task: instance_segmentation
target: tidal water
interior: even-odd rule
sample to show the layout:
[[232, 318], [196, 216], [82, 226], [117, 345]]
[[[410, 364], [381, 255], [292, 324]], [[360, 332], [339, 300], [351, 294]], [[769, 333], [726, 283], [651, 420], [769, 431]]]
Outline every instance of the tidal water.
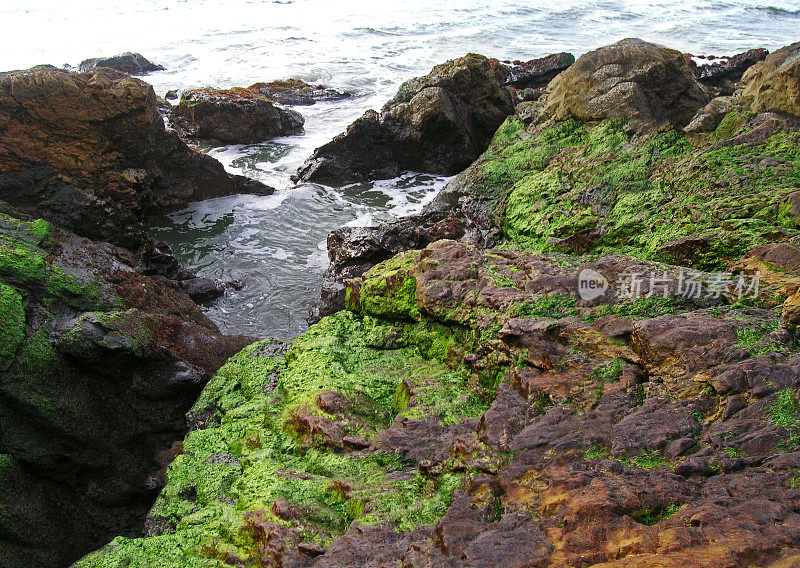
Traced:
[[0, 70], [21, 69], [44, 63], [75, 66], [84, 58], [136, 50], [168, 69], [145, 77], [161, 96], [168, 90], [208, 86], [229, 87], [294, 77], [353, 93], [349, 100], [296, 108], [306, 119], [304, 134], [255, 145], [202, 148], [223, 162], [230, 171], [247, 175], [279, 188], [271, 197], [236, 196], [197, 203], [154, 222], [152, 235], [169, 242], [183, 264], [211, 277], [240, 281], [240, 286], [206, 308], [208, 315], [229, 333], [286, 338], [302, 332], [328, 262], [325, 241], [330, 230], [346, 225], [367, 225], [420, 211], [447, 179], [410, 173], [394, 180], [337, 188], [311, 184], [294, 186], [288, 178], [314, 148], [328, 141], [368, 108], [379, 109], [404, 80], [428, 72], [434, 64], [474, 51], [501, 59], [529, 59], [562, 50], [579, 54], [626, 37], [639, 37], [698, 55], [725, 55], [760, 46], [772, 50], [800, 39], [800, 0], [684, 0], [680, 1], [560, 0], [479, 2], [471, 0], [408, 0], [403, 2], [348, 0], [165, 0], [4, 0], [0, 5]]

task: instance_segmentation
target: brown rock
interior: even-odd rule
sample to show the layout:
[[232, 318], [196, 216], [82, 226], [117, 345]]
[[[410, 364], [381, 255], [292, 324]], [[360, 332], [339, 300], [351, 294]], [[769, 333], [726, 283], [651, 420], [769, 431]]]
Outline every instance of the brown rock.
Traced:
[[741, 101], [748, 108], [754, 112], [769, 111], [778, 111], [800, 117], [800, 42], [779, 49], [768, 56], [764, 61], [753, 66], [742, 77], [742, 88]]
[[591, 121], [612, 118], [631, 119], [637, 129], [654, 130], [664, 127], [680, 128], [688, 124], [697, 111], [708, 102], [708, 97], [695, 78], [680, 52], [637, 39], [627, 39], [615, 44], [592, 51], [582, 56], [568, 69], [555, 78], [547, 89], [547, 101], [544, 113], [550, 118], [557, 120], [572, 118]]

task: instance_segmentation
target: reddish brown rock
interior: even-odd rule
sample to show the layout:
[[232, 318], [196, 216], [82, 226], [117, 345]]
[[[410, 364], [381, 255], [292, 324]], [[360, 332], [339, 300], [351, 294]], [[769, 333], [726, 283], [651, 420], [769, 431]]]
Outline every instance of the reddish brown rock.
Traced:
[[156, 98], [151, 86], [137, 79], [104, 67], [78, 74], [46, 66], [0, 74], [0, 198], [25, 211], [34, 213], [85, 236], [107, 240], [134, 249], [142, 244], [142, 221], [152, 215], [183, 206], [190, 202], [244, 191], [251, 181], [227, 174], [219, 162], [186, 146], [175, 133], [167, 132], [156, 108]]

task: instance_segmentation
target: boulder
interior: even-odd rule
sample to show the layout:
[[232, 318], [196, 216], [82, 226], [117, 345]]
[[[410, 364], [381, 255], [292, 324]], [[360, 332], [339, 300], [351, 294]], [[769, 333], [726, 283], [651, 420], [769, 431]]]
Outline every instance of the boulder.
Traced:
[[636, 39], [626, 39], [612, 45], [600, 48], [583, 55], [568, 69], [555, 78], [548, 87], [544, 115], [557, 121], [572, 118], [583, 121], [595, 121], [612, 118], [630, 119], [636, 130], [651, 131], [667, 127], [680, 128], [687, 125], [697, 111], [707, 103], [709, 98], [703, 87], [698, 83], [680, 51]]
[[298, 112], [281, 108], [273, 104], [272, 100], [254, 88], [215, 89], [211, 88], [184, 91], [178, 104], [171, 110], [170, 119], [173, 127], [188, 138], [210, 140], [225, 144], [249, 144], [262, 142], [272, 138], [301, 133], [304, 120]]
[[274, 81], [267, 83], [260, 82], [250, 86], [249, 90], [257, 91], [275, 103], [288, 106], [305, 106], [312, 105], [319, 101], [335, 101], [349, 98], [351, 94], [341, 92], [319, 85], [311, 85], [301, 80], [291, 78], [283, 81]]
[[427, 75], [410, 80], [403, 84], [394, 98], [387, 102], [380, 113], [370, 110], [350, 125], [347, 131], [317, 150], [298, 170], [294, 180], [302, 182], [309, 181], [334, 185], [395, 177], [405, 169], [441, 175], [452, 175], [464, 169], [486, 149], [496, 129], [514, 111], [512, 95], [503, 85], [508, 72], [498, 63], [475, 53], [437, 66]]
[[800, 117], [800, 42], [779, 49], [768, 56], [765, 60], [749, 68], [742, 78], [742, 84], [741, 103], [754, 112], [769, 111], [776, 111]]
[[82, 61], [79, 65], [79, 72], [85, 72], [90, 71], [100, 67], [104, 67], [132, 75], [143, 75], [155, 71], [165, 70], [165, 67], [151, 62], [142, 55], [138, 53], [127, 52], [122, 54], [106, 58], [93, 58]]
[[515, 61], [509, 68], [509, 72], [505, 83], [518, 89], [537, 88], [546, 86], [557, 74], [571, 66], [576, 61], [573, 54], [561, 52], [525, 62]]
[[734, 86], [748, 69], [757, 63], [763, 61], [769, 53], [766, 49], [758, 48], [731, 56], [727, 56], [716, 59], [708, 58], [710, 61], [698, 64], [689, 54], [685, 56], [696, 78], [703, 84], [722, 95], [731, 95], [735, 90]]
[[[40, 66], [29, 70], [0, 73], [0, 197], [26, 212], [33, 213], [87, 237], [105, 240], [136, 249], [143, 240], [142, 223], [148, 217], [199, 200], [242, 192], [255, 182], [239, 176], [230, 176], [216, 160], [190, 148], [173, 132], [166, 131], [156, 106], [157, 101], [152, 87], [143, 81], [102, 66], [86, 73], [73, 73], [50, 66]], [[269, 191], [263, 184], [257, 184], [262, 190]]]
[[109, 244], [91, 241], [53, 227], [47, 221], [25, 217], [6, 208], [0, 215], [0, 456], [0, 535], [1, 565], [19, 567], [64, 566], [120, 533], [130, 536], [141, 534], [144, 518], [164, 480], [164, 470], [180, 448], [172, 445], [186, 433], [184, 415], [217, 368], [251, 340], [224, 336], [182, 290], [160, 277], [141, 274], [133, 253]]

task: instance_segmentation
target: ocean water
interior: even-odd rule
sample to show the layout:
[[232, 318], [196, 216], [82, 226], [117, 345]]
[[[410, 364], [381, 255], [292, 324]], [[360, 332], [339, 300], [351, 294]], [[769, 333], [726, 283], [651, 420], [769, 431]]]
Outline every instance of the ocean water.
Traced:
[[418, 212], [446, 182], [445, 178], [409, 173], [395, 180], [337, 188], [311, 184], [294, 186], [288, 178], [314, 148], [328, 141], [368, 108], [380, 108], [404, 80], [428, 72], [433, 65], [473, 51], [502, 59], [529, 59], [562, 50], [579, 54], [626, 37], [639, 37], [698, 55], [725, 55], [756, 47], [776, 48], [800, 40], [800, 0], [688, 0], [667, 2], [610, 0], [544, 0], [529, 2], [498, 0], [490, 4], [475, 1], [409, 0], [402, 2], [350, 0], [229, 0], [220, 3], [207, 0], [72, 0], [4, 0], [0, 5], [0, 70], [21, 69], [44, 63], [76, 66], [82, 59], [135, 50], [168, 69], [145, 77], [161, 96], [168, 90], [208, 86], [229, 87], [294, 77], [353, 93], [349, 100], [296, 108], [306, 118], [305, 133], [256, 145], [201, 148], [222, 161], [230, 171], [247, 175], [279, 188], [271, 197], [235, 196], [198, 203], [154, 221], [151, 233], [171, 244], [182, 263], [206, 276], [237, 281], [240, 285], [205, 309], [224, 331], [264, 337], [288, 338], [303, 331], [327, 263], [325, 240], [330, 230], [347, 225], [366, 225]]

